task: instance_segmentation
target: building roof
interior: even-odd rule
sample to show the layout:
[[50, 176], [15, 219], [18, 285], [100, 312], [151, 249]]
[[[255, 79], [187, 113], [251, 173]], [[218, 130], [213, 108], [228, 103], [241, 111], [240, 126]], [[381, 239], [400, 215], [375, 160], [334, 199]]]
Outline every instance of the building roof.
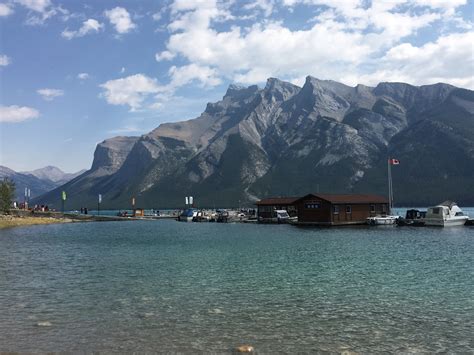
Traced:
[[334, 204], [340, 203], [341, 204], [347, 203], [354, 204], [382, 203], [388, 203], [388, 199], [384, 196], [367, 194], [323, 194], [318, 193], [314, 194], [309, 194], [305, 196], [298, 199], [298, 201], [312, 197], [322, 199]]
[[271, 205], [269, 206], [276, 205], [291, 205], [301, 197], [269, 197], [271, 198], [266, 198], [256, 202], [256, 205]]

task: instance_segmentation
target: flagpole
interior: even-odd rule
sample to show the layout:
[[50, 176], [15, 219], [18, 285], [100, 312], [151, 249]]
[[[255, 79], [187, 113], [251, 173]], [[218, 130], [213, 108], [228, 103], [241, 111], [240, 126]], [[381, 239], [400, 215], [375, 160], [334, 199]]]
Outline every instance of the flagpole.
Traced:
[[[391, 170], [391, 166], [390, 168], [390, 182], [391, 198], [391, 209], [390, 214], [392, 214], [392, 210], [394, 205], [393, 199], [394, 201], [393, 195], [394, 197], [393, 186], [393, 182]], [[393, 162], [391, 162], [390, 165], [392, 165], [391, 163]]]
[[389, 193], [388, 191], [389, 205], [389, 209], [388, 213], [391, 214], [392, 204], [392, 190], [391, 175], [391, 171], [390, 156], [387, 161], [388, 169], [388, 187]]

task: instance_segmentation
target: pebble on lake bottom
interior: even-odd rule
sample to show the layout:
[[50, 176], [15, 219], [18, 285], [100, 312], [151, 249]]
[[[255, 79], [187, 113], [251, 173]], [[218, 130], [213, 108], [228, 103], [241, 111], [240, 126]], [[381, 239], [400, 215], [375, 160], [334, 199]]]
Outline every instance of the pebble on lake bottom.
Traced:
[[35, 325], [43, 327], [48, 327], [52, 326], [52, 323], [48, 321], [42, 321], [40, 322], [39, 322]]
[[235, 348], [235, 350], [236, 352], [241, 353], [253, 353], [254, 351], [254, 347], [250, 345], [241, 345]]

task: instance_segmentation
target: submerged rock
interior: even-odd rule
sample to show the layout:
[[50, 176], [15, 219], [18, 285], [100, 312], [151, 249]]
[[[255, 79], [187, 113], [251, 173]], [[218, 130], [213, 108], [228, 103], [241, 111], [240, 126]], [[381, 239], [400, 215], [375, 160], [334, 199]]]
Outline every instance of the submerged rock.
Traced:
[[255, 351], [253, 346], [249, 345], [241, 345], [237, 347], [236, 346], [235, 351], [238, 353], [253, 353]]
[[51, 327], [52, 325], [52, 323], [48, 321], [39, 321], [41, 322], [37, 322], [36, 326], [43, 327]]

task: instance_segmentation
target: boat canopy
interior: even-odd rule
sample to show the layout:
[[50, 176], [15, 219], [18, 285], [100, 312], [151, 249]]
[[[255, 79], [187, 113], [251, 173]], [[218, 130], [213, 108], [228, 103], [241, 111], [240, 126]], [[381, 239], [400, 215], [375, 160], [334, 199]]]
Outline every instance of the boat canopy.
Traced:
[[193, 217], [194, 213], [195, 210], [193, 209], [188, 209], [184, 210], [181, 214], [182, 217]]

